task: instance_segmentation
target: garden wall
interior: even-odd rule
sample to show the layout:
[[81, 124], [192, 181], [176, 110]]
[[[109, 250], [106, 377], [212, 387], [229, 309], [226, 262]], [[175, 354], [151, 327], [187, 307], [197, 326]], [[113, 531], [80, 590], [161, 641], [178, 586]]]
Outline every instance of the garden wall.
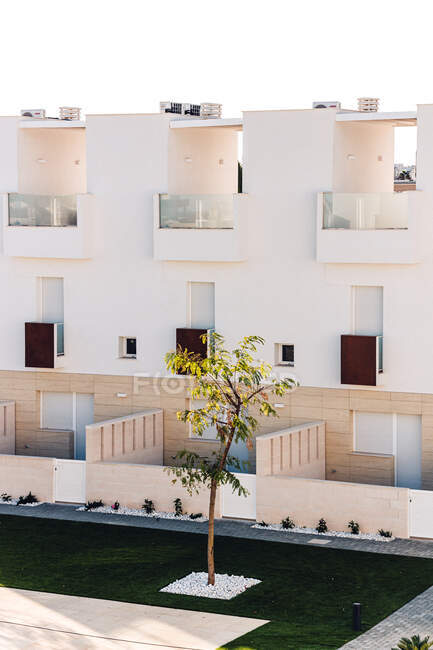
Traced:
[[325, 518], [329, 529], [348, 532], [347, 523], [353, 519], [359, 523], [362, 532], [376, 533], [379, 528], [392, 531], [395, 536], [409, 538], [409, 489], [383, 486], [339, 482], [278, 475], [280, 476], [257, 476], [257, 521], [265, 521], [269, 523], [278, 523], [289, 515], [300, 526], [315, 527], [321, 517]]
[[15, 401], [6, 401], [0, 400], [0, 454], [15, 454]]
[[321, 421], [313, 421], [300, 425], [289, 427], [282, 430], [261, 435], [256, 438], [256, 467], [257, 475], [276, 475], [281, 474], [323, 479], [325, 478], [325, 423]]
[[[203, 490], [197, 495], [189, 496], [178, 480], [176, 484], [172, 483], [174, 476], [168, 473], [163, 466], [131, 464], [125, 463], [98, 462], [100, 463], [87, 463], [86, 474], [87, 483], [86, 494], [86, 499], [91, 501], [101, 499], [106, 504], [112, 504], [118, 500], [122, 505], [135, 508], [141, 508], [145, 498], [153, 500], [156, 510], [172, 512], [174, 499], [180, 496], [185, 512], [207, 514], [208, 508], [209, 494], [208, 490]], [[217, 493], [216, 510], [216, 517], [221, 517], [221, 495]]]
[[37, 496], [39, 501], [54, 502], [54, 473], [55, 459], [51, 458], [32, 457], [28, 456], [0, 455], [0, 493], [6, 492], [13, 497], [24, 496], [30, 491]]
[[140, 412], [100, 422], [86, 426], [86, 459], [88, 463], [100, 462], [133, 463], [163, 465], [163, 409], [147, 409]]

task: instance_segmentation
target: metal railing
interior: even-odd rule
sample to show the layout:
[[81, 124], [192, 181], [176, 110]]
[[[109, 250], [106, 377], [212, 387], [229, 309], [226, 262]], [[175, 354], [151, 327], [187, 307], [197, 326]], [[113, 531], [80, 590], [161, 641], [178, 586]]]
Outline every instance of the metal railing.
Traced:
[[234, 199], [232, 194], [222, 195], [177, 195], [159, 194], [159, 228], [186, 229], [234, 229]]
[[399, 229], [408, 229], [408, 195], [404, 192], [374, 193], [345, 193], [323, 192], [323, 229], [364, 230]]
[[66, 227], [77, 226], [77, 199], [76, 195], [38, 195], [11, 193], [8, 197], [9, 216], [8, 225], [22, 227]]

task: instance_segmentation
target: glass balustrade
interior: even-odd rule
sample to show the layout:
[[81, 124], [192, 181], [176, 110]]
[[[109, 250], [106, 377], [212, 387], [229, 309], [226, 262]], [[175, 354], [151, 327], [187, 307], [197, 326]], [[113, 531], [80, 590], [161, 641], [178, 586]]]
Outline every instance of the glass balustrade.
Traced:
[[8, 195], [9, 205], [9, 226], [25, 226], [60, 227], [77, 226], [77, 195], [36, 195], [12, 193]]
[[403, 192], [389, 193], [344, 193], [324, 192], [323, 197], [323, 229], [377, 230], [386, 229], [408, 229], [408, 194]]
[[163, 194], [159, 196], [160, 216], [160, 228], [187, 229], [233, 229], [234, 225], [234, 199], [232, 194], [222, 195], [173, 195]]

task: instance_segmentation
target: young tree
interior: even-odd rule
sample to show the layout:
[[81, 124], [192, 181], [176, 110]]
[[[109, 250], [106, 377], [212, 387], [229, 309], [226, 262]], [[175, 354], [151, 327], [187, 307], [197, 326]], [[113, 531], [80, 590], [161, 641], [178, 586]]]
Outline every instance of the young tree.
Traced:
[[208, 568], [208, 584], [215, 585], [214, 550], [214, 519], [217, 488], [228, 483], [239, 496], [247, 496], [248, 492], [228, 467], [241, 470], [241, 461], [229, 453], [232, 443], [244, 442], [250, 449], [258, 423], [254, 413], [266, 416], [278, 416], [270, 400], [276, 396], [281, 397], [298, 383], [292, 378], [275, 378], [272, 374], [272, 366], [253, 357], [258, 345], [264, 345], [264, 339], [258, 336], [249, 336], [242, 339], [232, 351], [225, 349], [223, 336], [213, 332], [208, 341], [206, 334], [202, 336], [203, 343], [207, 342], [209, 352], [206, 358], [181, 348], [165, 355], [166, 367], [173, 373], [185, 373], [194, 376], [194, 384], [190, 391], [191, 399], [206, 399], [206, 406], [200, 408], [177, 412], [178, 419], [190, 424], [194, 433], [200, 437], [209, 426], [216, 428], [216, 436], [220, 443], [220, 449], [209, 458], [204, 458], [193, 452], [182, 449], [175, 457], [180, 461], [178, 466], [166, 469], [177, 477], [172, 482], [179, 480], [189, 493], [198, 492], [204, 486], [210, 489], [209, 506], [208, 548], [207, 554]]

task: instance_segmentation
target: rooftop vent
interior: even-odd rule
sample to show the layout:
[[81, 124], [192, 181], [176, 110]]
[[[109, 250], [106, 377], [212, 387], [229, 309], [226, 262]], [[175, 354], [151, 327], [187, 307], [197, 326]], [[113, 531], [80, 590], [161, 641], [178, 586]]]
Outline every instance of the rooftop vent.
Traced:
[[329, 108], [336, 108], [337, 110], [341, 110], [341, 102], [335, 101], [314, 101], [312, 105], [313, 110], [314, 109]]
[[190, 103], [168, 102], [160, 102], [160, 113], [172, 113], [182, 115], [187, 115], [205, 118], [221, 118], [222, 114], [222, 104], [209, 103], [195, 104]]
[[363, 97], [358, 99], [358, 110], [361, 112], [377, 112], [379, 108], [379, 98]]
[[77, 107], [68, 107], [64, 106], [59, 108], [59, 119], [64, 120], [80, 120], [80, 115], [81, 109]]
[[46, 115], [46, 113], [45, 109], [24, 109], [26, 110], [21, 110], [21, 116], [39, 119], [44, 119]]

